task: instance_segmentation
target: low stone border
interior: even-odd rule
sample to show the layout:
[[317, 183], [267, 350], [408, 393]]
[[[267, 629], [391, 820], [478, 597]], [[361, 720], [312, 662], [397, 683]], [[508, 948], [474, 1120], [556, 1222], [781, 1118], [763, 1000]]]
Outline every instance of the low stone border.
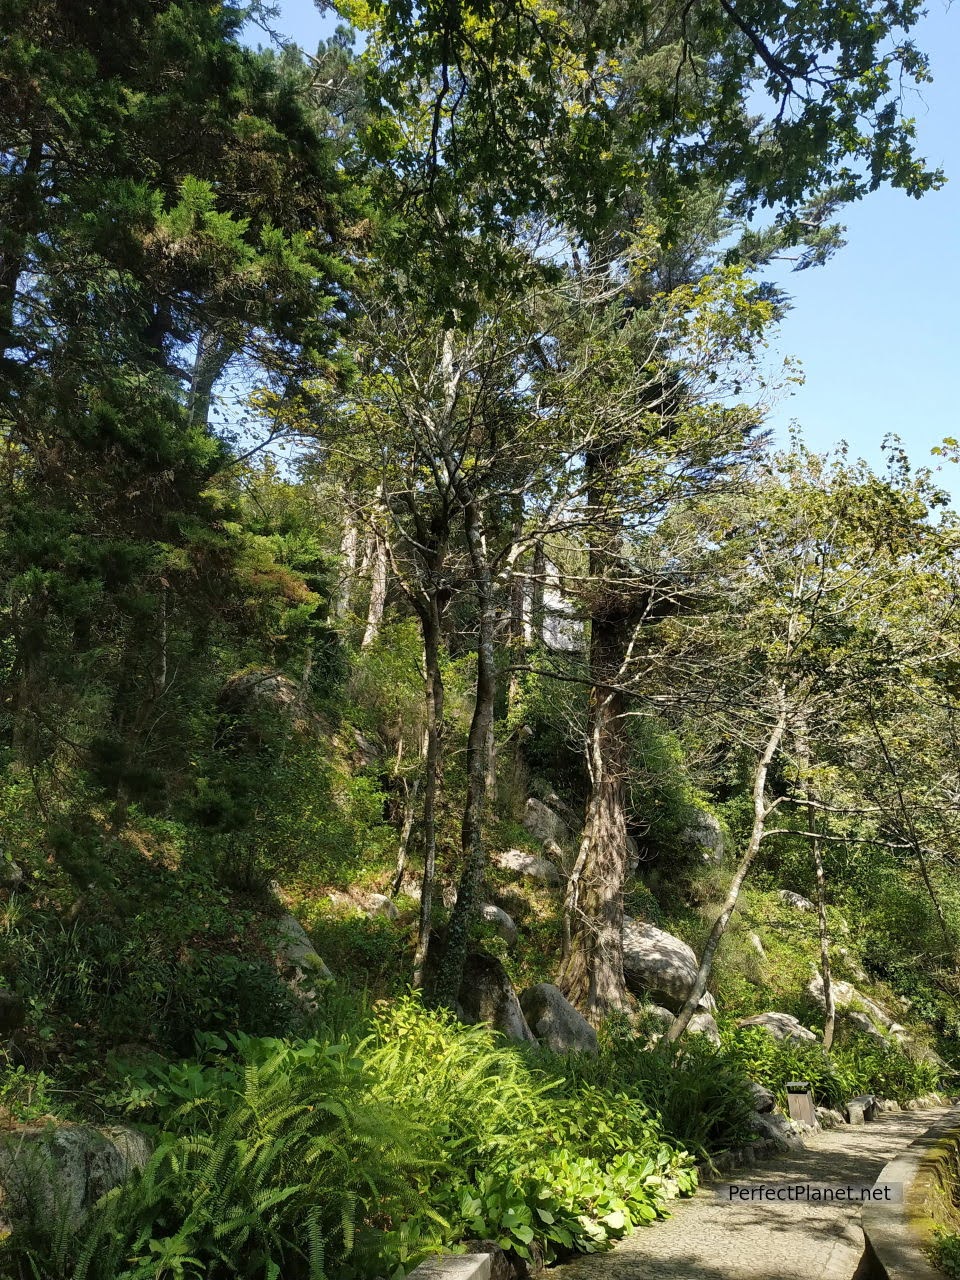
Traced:
[[902, 1204], [865, 1204], [860, 1213], [872, 1280], [943, 1280], [943, 1274], [935, 1268], [922, 1250], [930, 1243], [934, 1227], [940, 1222], [949, 1220], [948, 1205], [956, 1216], [950, 1200], [947, 1174], [960, 1158], [960, 1107], [954, 1107], [882, 1170], [877, 1183], [903, 1184], [904, 1194]]
[[709, 1161], [699, 1162], [696, 1167], [699, 1182], [704, 1183], [719, 1175], [726, 1174], [742, 1168], [753, 1168], [758, 1161], [781, 1153], [781, 1149], [774, 1139], [759, 1139], [740, 1148], [732, 1149], [719, 1153]]
[[[712, 1178], [744, 1168], [753, 1168], [759, 1161], [784, 1153], [785, 1147], [776, 1138], [760, 1138], [739, 1148], [731, 1149], [718, 1154], [710, 1160], [699, 1162], [696, 1167], [700, 1183], [709, 1182]], [[895, 1102], [877, 1098], [877, 1111], [914, 1111], [950, 1105], [949, 1100], [937, 1094], [929, 1094], [909, 1101], [902, 1107]], [[818, 1130], [807, 1129], [799, 1136], [801, 1145], [806, 1134], [850, 1124], [847, 1118], [839, 1112], [818, 1108]]]
[[493, 1260], [490, 1253], [474, 1253], [476, 1254], [442, 1255], [426, 1259], [408, 1275], [407, 1280], [490, 1280]]

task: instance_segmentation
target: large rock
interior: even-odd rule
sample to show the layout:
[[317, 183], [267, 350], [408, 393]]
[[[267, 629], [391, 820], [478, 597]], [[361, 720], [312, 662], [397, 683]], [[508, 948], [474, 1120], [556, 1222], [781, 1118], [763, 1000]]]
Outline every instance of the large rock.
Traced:
[[511, 916], [501, 908], [491, 903], [482, 903], [479, 909], [480, 916], [486, 923], [492, 925], [496, 932], [508, 945], [512, 945], [517, 939], [517, 927]]
[[804, 912], [813, 911], [815, 906], [810, 900], [795, 892], [784, 889], [778, 890], [778, 896], [782, 904]]
[[779, 1151], [784, 1152], [802, 1150], [805, 1145], [803, 1136], [805, 1127], [777, 1112], [754, 1113], [751, 1118], [756, 1132], [762, 1137], [773, 1142]]
[[775, 1106], [775, 1095], [768, 1089], [755, 1081], [749, 1081], [749, 1090], [752, 1096], [755, 1113], [766, 1114], [772, 1112]]
[[291, 913], [285, 913], [277, 922], [277, 940], [276, 963], [284, 980], [308, 1012], [316, 1012], [319, 1003], [318, 989], [322, 984], [333, 980], [333, 975], [316, 951], [309, 937], [297, 919]]
[[884, 1033], [873, 1022], [868, 1015], [858, 1010], [849, 1010], [846, 1014], [849, 1023], [859, 1031], [881, 1040], [886, 1040]]
[[484, 1023], [510, 1039], [535, 1043], [536, 1039], [527, 1024], [515, 991], [502, 965], [493, 957], [481, 952], [475, 952], [468, 956], [459, 994], [459, 1001], [465, 1021], [472, 1023]]
[[694, 1014], [687, 1025], [687, 1034], [698, 1034], [706, 1036], [715, 1045], [719, 1046], [721, 1042], [718, 1026], [711, 1012], [701, 1011]]
[[[692, 948], [680, 939], [648, 923], [624, 917], [623, 933], [624, 947], [624, 973], [628, 986], [633, 990], [655, 996], [662, 1004], [682, 1006], [695, 982], [698, 971], [698, 961]], [[712, 1013], [716, 1007], [712, 997], [705, 995], [698, 1004], [700, 1008]]]
[[490, 855], [492, 862], [501, 869], [511, 871], [553, 887], [558, 887], [563, 884], [564, 877], [555, 863], [544, 858], [515, 849], [510, 849]]
[[782, 1012], [770, 1011], [738, 1020], [737, 1025], [744, 1028], [759, 1027], [777, 1039], [797, 1043], [806, 1042], [815, 1043], [817, 1039], [816, 1035], [797, 1020], [794, 1016]]
[[19, 864], [0, 852], [0, 888], [12, 892], [21, 887], [24, 879], [24, 873]]
[[644, 1005], [639, 1011], [640, 1015], [647, 1015], [649, 1018], [654, 1019], [665, 1029], [669, 1027], [674, 1021], [676, 1016], [674, 1012], [662, 1006], [656, 1005]]
[[715, 816], [705, 811], [697, 810], [680, 835], [680, 842], [699, 853], [703, 861], [719, 863], [722, 859], [724, 850], [724, 839], [721, 825]]
[[572, 1004], [568, 1002], [555, 985], [542, 983], [524, 991], [520, 997], [520, 1004], [527, 1023], [536, 1038], [555, 1053], [578, 1052], [596, 1055], [599, 1050], [596, 1031]]
[[529, 798], [526, 803], [522, 821], [526, 830], [537, 839], [543, 842], [551, 841], [562, 846], [571, 840], [572, 834], [565, 820], [544, 802], [535, 798]]
[[[849, 1020], [868, 1034], [881, 1035], [880, 1028], [888, 1032], [899, 1025], [880, 1005], [860, 992], [851, 984], [842, 980], [833, 979], [831, 983], [833, 997], [837, 1009], [847, 1011]], [[806, 989], [809, 996], [821, 1007], [825, 1007], [824, 987], [822, 975], [818, 974], [808, 984]]]
[[142, 1133], [123, 1127], [96, 1128], [82, 1125], [52, 1124], [0, 1132], [0, 1209], [9, 1220], [40, 1215], [76, 1229], [97, 1200], [145, 1165], [150, 1155], [150, 1144]]
[[0, 1036], [8, 1035], [20, 1028], [24, 1024], [26, 1016], [26, 1008], [24, 1000], [19, 996], [5, 989], [0, 989]]
[[394, 901], [385, 895], [377, 893], [372, 893], [367, 896], [366, 914], [370, 917], [383, 916], [391, 920], [397, 920], [399, 913]]
[[815, 1107], [815, 1113], [818, 1121], [822, 1129], [831, 1129], [838, 1128], [846, 1124], [847, 1122], [843, 1114], [839, 1111], [835, 1109], [823, 1107]]
[[869, 979], [868, 975], [848, 948], [844, 946], [838, 946], [835, 951], [842, 963], [855, 981], [863, 982], [867, 982]]

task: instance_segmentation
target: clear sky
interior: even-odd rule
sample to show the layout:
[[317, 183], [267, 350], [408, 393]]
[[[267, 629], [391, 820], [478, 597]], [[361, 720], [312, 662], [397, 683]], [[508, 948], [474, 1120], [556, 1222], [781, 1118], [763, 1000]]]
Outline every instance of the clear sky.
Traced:
[[[960, 6], [951, 12], [944, 0], [929, 0], [928, 12], [916, 29], [915, 42], [930, 55], [934, 82], [913, 96], [907, 113], [916, 116], [920, 153], [947, 173], [948, 185], [918, 201], [884, 188], [843, 212], [848, 243], [826, 266], [795, 274], [779, 268], [772, 275], [793, 295], [794, 305], [773, 345], [772, 356], [797, 356], [807, 380], [774, 408], [770, 423], [783, 437], [792, 419], [798, 420], [809, 445], [823, 450], [844, 439], [855, 454], [879, 462], [881, 438], [892, 432], [902, 436], [915, 463], [929, 462], [929, 448], [947, 436], [960, 437], [957, 388], [960, 354]], [[322, 15], [312, 0], [280, 0], [279, 30], [310, 51], [338, 22], [330, 10]], [[960, 475], [944, 475], [945, 482], [960, 499]]]

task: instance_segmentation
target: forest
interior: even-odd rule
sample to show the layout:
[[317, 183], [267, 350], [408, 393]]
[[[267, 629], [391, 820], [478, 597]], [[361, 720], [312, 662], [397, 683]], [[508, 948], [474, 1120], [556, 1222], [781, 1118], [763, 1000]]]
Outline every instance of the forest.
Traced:
[[932, 201], [946, 177], [918, 155], [910, 94], [930, 77], [914, 0], [340, 0], [337, 31], [312, 51], [284, 41], [277, 8], [225, 0], [0, 0], [0, 1274], [24, 1280], [400, 1280], [426, 1258], [494, 1241], [513, 1277], [649, 1232], [719, 1155], [786, 1132], [786, 1082], [806, 1079], [825, 1115], [866, 1093], [901, 1104], [953, 1090], [960, 1051], [960, 526], [948, 492], [956, 440], [920, 460], [889, 437], [882, 467], [772, 434], [769, 410], [801, 374], [770, 345], [792, 301], [771, 267], [827, 272], [844, 241], [843, 210], [886, 185]]

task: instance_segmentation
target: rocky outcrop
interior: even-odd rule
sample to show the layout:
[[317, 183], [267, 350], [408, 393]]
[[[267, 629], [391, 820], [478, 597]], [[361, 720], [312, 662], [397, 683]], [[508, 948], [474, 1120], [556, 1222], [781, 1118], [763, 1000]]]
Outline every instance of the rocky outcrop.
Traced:
[[754, 1113], [752, 1119], [756, 1132], [763, 1138], [772, 1141], [777, 1149], [782, 1152], [801, 1150], [804, 1148], [804, 1127], [776, 1111], [767, 1113]]
[[0, 1211], [10, 1220], [40, 1214], [75, 1230], [97, 1200], [146, 1165], [151, 1150], [149, 1142], [140, 1132], [124, 1127], [97, 1128], [81, 1125], [51, 1124], [46, 1126], [32, 1126], [0, 1132]]
[[491, 854], [491, 861], [502, 870], [510, 871], [552, 887], [558, 887], [563, 884], [564, 878], [556, 863], [545, 858], [515, 849], [505, 850]]
[[547, 804], [537, 798], [529, 798], [526, 803], [522, 820], [524, 828], [535, 838], [543, 842], [553, 842], [560, 846], [567, 844], [572, 838], [572, 833], [564, 819]]
[[24, 873], [20, 865], [0, 852], [0, 890], [14, 891], [21, 887], [24, 879]]
[[701, 810], [696, 810], [680, 834], [681, 843], [697, 852], [703, 861], [718, 863], [722, 860], [724, 849], [724, 840], [722, 828], [717, 818], [711, 813]]
[[469, 1023], [484, 1023], [510, 1039], [535, 1043], [536, 1039], [526, 1022], [516, 993], [502, 965], [493, 957], [481, 952], [473, 952], [468, 956], [459, 994], [459, 1003], [465, 1021]]
[[[640, 993], [648, 993], [664, 1004], [680, 1007], [693, 987], [698, 971], [697, 957], [691, 947], [680, 939], [650, 924], [625, 917], [623, 929], [624, 951], [624, 972], [628, 987]], [[716, 1007], [712, 997], [705, 995], [699, 1007], [713, 1013]]]
[[662, 1006], [656, 1005], [644, 1005], [639, 1011], [641, 1015], [645, 1015], [652, 1019], [654, 1019], [665, 1029], [670, 1026], [675, 1019], [675, 1014], [670, 1010]]
[[[875, 1001], [864, 995], [851, 984], [842, 980], [833, 979], [831, 986], [836, 1008], [845, 1012], [848, 1019], [858, 1030], [882, 1039], [888, 1036], [903, 1040], [907, 1038], [906, 1029], [898, 1023]], [[822, 976], [818, 974], [808, 984], [806, 990], [811, 999], [822, 1007], [825, 1007], [824, 988]]]
[[796, 1042], [816, 1042], [817, 1038], [813, 1032], [801, 1024], [794, 1016], [782, 1012], [770, 1011], [738, 1020], [737, 1025], [744, 1028], [757, 1027], [767, 1032], [776, 1039]]
[[556, 1053], [578, 1052], [596, 1055], [598, 1051], [597, 1032], [553, 984], [542, 983], [524, 991], [520, 997], [520, 1005], [528, 1026], [538, 1041]]
[[755, 1081], [749, 1081], [749, 1088], [753, 1101], [754, 1111], [759, 1114], [766, 1114], [772, 1112], [775, 1106], [775, 1095], [768, 1089]]
[[858, 982], [867, 982], [869, 979], [868, 975], [856, 958], [846, 946], [837, 946], [835, 950], [836, 956], [853, 979]]
[[316, 951], [309, 937], [297, 919], [291, 913], [285, 913], [276, 923], [277, 938], [276, 963], [283, 979], [298, 998], [308, 1012], [315, 1012], [318, 1007], [318, 992], [323, 983], [333, 981], [333, 975]]
[[846, 1124], [847, 1122], [843, 1114], [839, 1111], [835, 1109], [823, 1107], [816, 1107], [815, 1112], [818, 1122], [823, 1129], [831, 1129], [840, 1127]]
[[480, 905], [479, 912], [481, 919], [494, 928], [498, 936], [502, 938], [508, 945], [512, 945], [517, 939], [517, 927], [511, 916], [501, 908], [491, 903], [484, 903]]
[[780, 889], [777, 895], [782, 904], [804, 912], [815, 910], [813, 902], [798, 893], [784, 889]]

